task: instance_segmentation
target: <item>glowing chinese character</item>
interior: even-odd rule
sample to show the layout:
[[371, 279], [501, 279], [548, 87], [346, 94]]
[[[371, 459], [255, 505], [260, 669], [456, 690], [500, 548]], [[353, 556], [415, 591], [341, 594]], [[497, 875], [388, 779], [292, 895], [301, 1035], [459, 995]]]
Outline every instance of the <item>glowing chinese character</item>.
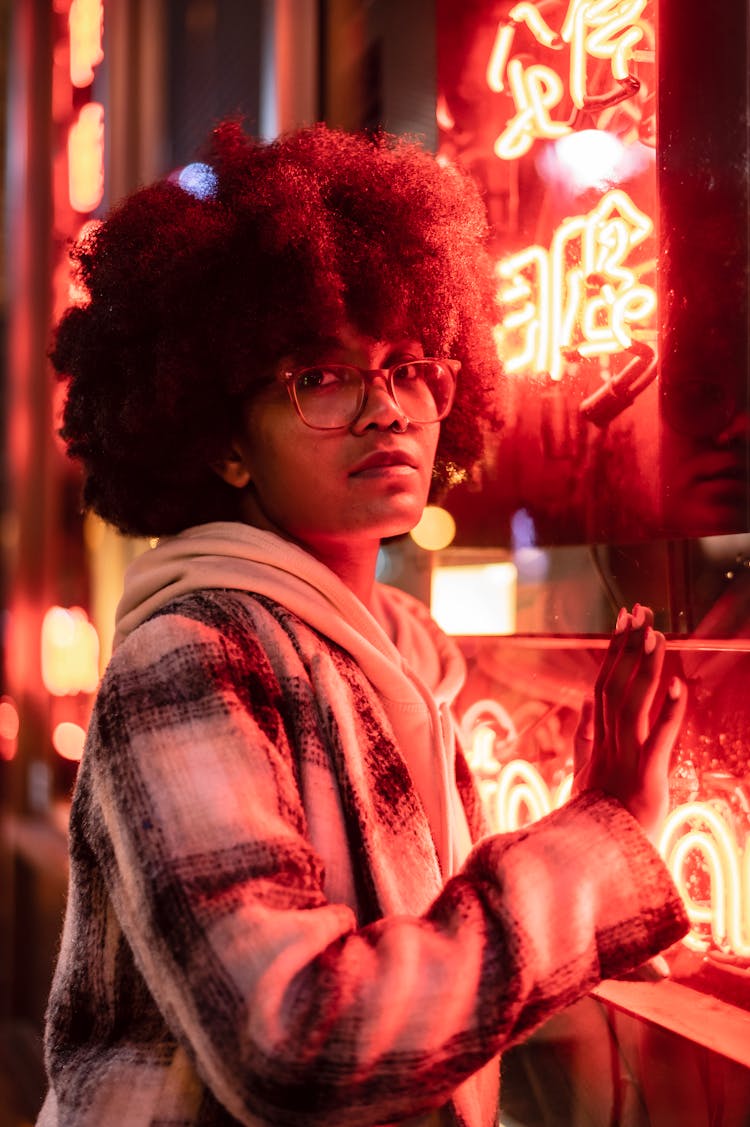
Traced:
[[[556, 70], [540, 63], [525, 65], [521, 57], [512, 55], [516, 33], [522, 24], [541, 47], [551, 51], [559, 51], [567, 44], [569, 48], [568, 92], [575, 109], [610, 106], [636, 93], [640, 84], [629, 69], [637, 48], [646, 35], [648, 26], [640, 19], [649, 0], [570, 0], [560, 32], [551, 28], [534, 4], [523, 2], [515, 5], [498, 28], [486, 73], [489, 88], [500, 93], [507, 87], [517, 111], [496, 141], [495, 152], [501, 159], [512, 160], [521, 157], [537, 138], [555, 139], [572, 131], [571, 120], [555, 120], [551, 113], [560, 106], [565, 94], [564, 84]], [[588, 65], [590, 60], [608, 60], [616, 87], [603, 93], [591, 93], [588, 88]]]
[[648, 0], [571, 0], [560, 38], [571, 45], [570, 74], [570, 91], [575, 106], [580, 109], [587, 105], [588, 99], [586, 86], [587, 57], [610, 60], [612, 76], [618, 82], [627, 84], [631, 80], [629, 65], [636, 46], [644, 36], [644, 27], [639, 21]]
[[626, 193], [616, 188], [605, 195], [588, 215], [569, 217], [554, 231], [549, 251], [535, 245], [499, 262], [496, 268], [499, 283], [498, 298], [507, 311], [497, 331], [498, 348], [508, 373], [523, 371], [548, 372], [555, 381], [562, 377], [565, 353], [575, 350], [583, 357], [625, 351], [633, 343], [632, 328], [644, 325], [656, 310], [656, 292], [640, 280], [637, 268], [629, 260], [632, 251], [652, 234], [653, 222], [638, 209]]

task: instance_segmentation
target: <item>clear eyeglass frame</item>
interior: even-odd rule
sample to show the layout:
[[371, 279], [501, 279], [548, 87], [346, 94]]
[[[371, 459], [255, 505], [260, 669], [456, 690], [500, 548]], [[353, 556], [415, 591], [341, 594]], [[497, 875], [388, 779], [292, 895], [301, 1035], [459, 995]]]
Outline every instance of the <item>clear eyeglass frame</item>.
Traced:
[[[346, 430], [355, 423], [366, 406], [369, 389], [377, 378], [383, 379], [389, 396], [408, 422], [416, 424], [427, 424], [441, 421], [449, 414], [454, 400], [457, 376], [461, 368], [461, 362], [451, 358], [420, 357], [412, 360], [402, 361], [387, 368], [365, 369], [354, 365], [333, 363], [321, 363], [284, 371], [281, 375], [294, 409], [304, 424], [312, 429], [321, 430]], [[355, 397], [347, 408], [345, 420], [332, 423], [313, 422], [306, 415], [301, 401], [300, 380], [309, 374], [323, 371], [334, 374], [353, 373], [359, 378]], [[412, 406], [403, 404], [404, 392], [401, 401], [394, 382], [398, 377], [399, 370], [419, 368], [427, 372], [437, 364], [440, 375], [440, 391], [445, 401], [425, 418], [415, 417]]]

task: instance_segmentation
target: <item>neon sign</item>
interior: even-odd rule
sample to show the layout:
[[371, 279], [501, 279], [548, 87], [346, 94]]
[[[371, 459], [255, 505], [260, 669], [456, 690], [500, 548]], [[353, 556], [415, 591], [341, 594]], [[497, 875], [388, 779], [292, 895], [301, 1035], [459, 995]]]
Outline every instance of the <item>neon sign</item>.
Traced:
[[[735, 958], [750, 959], [750, 835], [740, 847], [735, 830], [716, 802], [692, 802], [676, 807], [667, 818], [658, 848], [684, 901], [692, 928], [683, 941], [690, 949], [703, 953], [711, 951]], [[501, 765], [496, 757], [498, 735], [488, 723], [480, 723], [471, 731], [467, 755], [493, 832], [510, 833], [539, 819], [562, 805], [571, 796], [572, 774], [566, 774], [551, 788], [533, 764], [521, 759], [512, 759]], [[474, 716], [493, 713], [495, 702], [483, 701], [472, 706]], [[500, 743], [508, 746], [507, 738]]]
[[104, 109], [99, 103], [89, 102], [81, 108], [78, 118], [71, 126], [68, 137], [69, 196], [71, 206], [76, 212], [85, 213], [94, 211], [102, 200], [104, 189]]
[[72, 0], [68, 18], [69, 22], [70, 57], [70, 80], [72, 85], [78, 88], [85, 88], [94, 81], [94, 68], [102, 62], [104, 57], [102, 46], [103, 22], [103, 0]]
[[629, 262], [630, 253], [653, 233], [653, 221], [637, 208], [626, 192], [615, 188], [604, 195], [589, 213], [568, 218], [555, 229], [549, 250], [535, 244], [497, 263], [498, 297], [507, 312], [496, 329], [497, 342], [507, 372], [548, 372], [553, 380], [562, 379], [566, 352], [575, 352], [582, 357], [623, 352], [633, 345], [633, 329], [645, 327], [657, 307], [655, 288], [643, 282], [637, 266]]
[[[713, 947], [720, 951], [750, 959], [750, 837], [746, 840], [744, 850], [740, 848], [730, 826], [721, 814], [708, 803], [693, 802], [676, 808], [667, 819], [660, 843], [660, 851], [668, 865], [685, 904], [692, 927], [684, 942], [694, 950], [704, 952]], [[691, 886], [691, 871], [697, 863], [707, 870], [711, 892], [707, 899], [697, 899]]]
[[95, 692], [99, 678], [99, 641], [97, 633], [86, 612], [80, 607], [66, 608], [54, 606], [47, 610], [43, 620], [41, 636], [41, 667], [44, 686], [51, 695], [61, 696]]
[[[563, 82], [556, 70], [539, 62], [528, 64], [524, 57], [512, 55], [517, 31], [523, 24], [540, 47], [554, 52], [569, 47], [568, 93], [576, 110], [609, 107], [637, 92], [641, 83], [630, 70], [632, 61], [653, 61], [653, 34], [649, 25], [641, 17], [649, 0], [571, 0], [559, 33], [551, 28], [535, 4], [523, 2], [515, 5], [499, 26], [486, 71], [487, 85], [495, 92], [509, 91], [516, 111], [495, 143], [494, 150], [499, 159], [514, 160], [526, 153], [537, 138], [553, 139], [571, 133], [573, 126], [572, 120], [554, 120], [551, 115], [561, 104], [566, 92]], [[590, 94], [588, 76], [589, 64], [598, 60], [608, 60], [614, 87], [605, 93]], [[648, 51], [635, 51], [644, 39], [650, 43]]]

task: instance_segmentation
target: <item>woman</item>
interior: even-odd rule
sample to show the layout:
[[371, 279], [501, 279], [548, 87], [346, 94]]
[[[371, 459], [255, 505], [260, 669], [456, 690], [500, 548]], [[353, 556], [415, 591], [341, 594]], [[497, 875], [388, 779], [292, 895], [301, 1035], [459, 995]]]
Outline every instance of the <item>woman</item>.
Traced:
[[629, 970], [684, 934], [685, 911], [648, 837], [664, 812], [667, 764], [683, 706], [679, 685], [661, 685], [664, 644], [645, 609], [623, 612], [599, 681], [595, 716], [581, 727], [579, 795], [531, 831], [482, 839], [483, 823], [449, 709], [464, 679], [461, 655], [413, 598], [373, 582], [379, 543], [413, 528], [430, 493], [467, 473], [482, 451], [478, 420], [491, 413], [493, 282], [482, 248], [485, 221], [474, 188], [416, 147], [387, 137], [354, 137], [318, 126], [260, 146], [226, 123], [215, 134], [197, 197], [171, 181], [142, 190], [117, 208], [76, 254], [89, 303], [68, 312], [58, 329], [53, 361], [69, 381], [63, 436], [85, 467], [85, 502], [125, 532], [164, 538], [131, 567], [120, 607], [115, 652], [98, 694], [71, 814], [71, 894], [48, 1014], [47, 1054], [50, 1088], [39, 1124], [467, 1124], [496, 1123], [499, 1052], [606, 976]]

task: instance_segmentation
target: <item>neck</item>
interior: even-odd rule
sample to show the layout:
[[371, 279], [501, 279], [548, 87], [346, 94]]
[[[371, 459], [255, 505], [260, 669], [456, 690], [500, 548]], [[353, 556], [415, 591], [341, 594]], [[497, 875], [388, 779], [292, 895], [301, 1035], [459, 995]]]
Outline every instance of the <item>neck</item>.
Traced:
[[254, 496], [251, 492], [247, 497], [242, 519], [253, 526], [273, 532], [304, 549], [335, 573], [348, 588], [370, 609], [378, 553], [380, 546], [380, 538], [334, 537], [322, 534], [295, 536], [274, 523], [254, 500]]
[[360, 600], [370, 610], [378, 553], [380, 546], [380, 540], [363, 542], [346, 543], [316, 540], [297, 541], [301, 546], [338, 576], [341, 580]]

